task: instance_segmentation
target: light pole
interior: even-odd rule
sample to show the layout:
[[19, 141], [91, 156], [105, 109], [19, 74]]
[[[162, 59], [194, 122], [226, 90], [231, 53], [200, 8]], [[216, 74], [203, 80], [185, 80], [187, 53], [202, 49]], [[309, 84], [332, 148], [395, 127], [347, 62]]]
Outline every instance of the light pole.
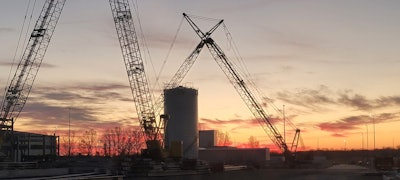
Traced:
[[361, 132], [362, 142], [362, 150], [364, 150], [364, 139], [363, 132]]
[[70, 108], [67, 109], [69, 109], [68, 116], [68, 121], [69, 119], [68, 126], [68, 155], [70, 158], [71, 154], [71, 148], [70, 133]]
[[286, 122], [285, 113], [285, 105], [283, 105], [283, 114], [284, 128], [284, 141], [286, 144], [286, 133], [285, 126]]
[[375, 133], [376, 135], [375, 128], [375, 120], [373, 115], [372, 114], [373, 126], [373, 131], [374, 135], [373, 133], [374, 137], [374, 152], [376, 148], [376, 138]]
[[369, 137], [368, 139], [369, 135], [368, 130], [368, 126], [366, 123], [366, 131], [367, 135], [366, 139], [367, 137], [366, 141], [367, 139], [366, 145], [366, 149], [369, 150]]

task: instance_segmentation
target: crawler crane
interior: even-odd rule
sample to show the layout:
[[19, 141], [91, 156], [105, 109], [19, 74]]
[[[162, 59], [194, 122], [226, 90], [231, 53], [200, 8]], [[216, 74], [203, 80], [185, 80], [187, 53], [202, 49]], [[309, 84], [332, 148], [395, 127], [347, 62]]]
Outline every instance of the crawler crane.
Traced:
[[[251, 112], [254, 116], [259, 122], [274, 144], [279, 147], [282, 151], [285, 158], [285, 161], [288, 166], [293, 166], [295, 162], [295, 153], [297, 149], [297, 145], [300, 137], [300, 130], [296, 128], [292, 145], [290, 149], [284, 139], [278, 130], [274, 125], [271, 120], [270, 116], [266, 113], [262, 107], [261, 103], [257, 101], [253, 93], [243, 79], [236, 69], [234, 65], [228, 58], [222, 50], [211, 37], [209, 32], [205, 33], [193, 22], [187, 14], [183, 13], [184, 17], [200, 38], [202, 43], [205, 44], [211, 53], [214, 59], [236, 90]], [[217, 25], [221, 24], [223, 21], [222, 19]], [[218, 26], [214, 26], [215, 28]]]
[[161, 122], [157, 123], [152, 97], [149, 86], [148, 80], [145, 71], [144, 65], [139, 46], [137, 35], [135, 30], [134, 23], [128, 0], [109, 0], [116, 30], [122, 53], [134, 101], [140, 125], [146, 136], [147, 153], [154, 158], [160, 158], [161, 154], [160, 126]]
[[[60, 16], [66, 0], [46, 0], [39, 17], [30, 36], [28, 43], [9, 86], [6, 90], [4, 98], [1, 105], [0, 120], [1, 126], [0, 136], [1, 144], [1, 151], [8, 156], [13, 156], [14, 150], [14, 140], [13, 135], [15, 122], [23, 108], [26, 102], [43, 59]], [[9, 148], [4, 147], [6, 144], [10, 144]]]

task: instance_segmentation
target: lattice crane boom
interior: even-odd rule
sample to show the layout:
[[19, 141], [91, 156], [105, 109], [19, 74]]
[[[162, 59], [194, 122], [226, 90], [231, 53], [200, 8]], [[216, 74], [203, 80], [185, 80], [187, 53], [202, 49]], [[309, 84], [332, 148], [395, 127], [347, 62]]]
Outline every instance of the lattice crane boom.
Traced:
[[[199, 43], [187, 58], [186, 58], [177, 71], [171, 79], [166, 85], [165, 88], [173, 88], [178, 86], [182, 81], [193, 65], [204, 46], [205, 45], [205, 41], [204, 40], [211, 36], [211, 35], [223, 22], [223, 20], [220, 21], [208, 31], [204, 34], [198, 27], [190, 18], [186, 18], [187, 14], [183, 13], [184, 16], [188, 21], [191, 27], [194, 28], [199, 29], [199, 31], [196, 31], [197, 35], [202, 39]], [[163, 100], [163, 94], [161, 94], [161, 95], [157, 101], [156, 108], [155, 108], [157, 113], [161, 112], [162, 108]]]
[[[208, 31], [205, 34], [201, 31], [196, 31], [197, 34], [198, 32], [198, 36], [202, 38], [200, 42], [191, 53], [184, 61], [179, 68], [175, 74], [171, 79], [166, 85], [165, 88], [168, 88], [166, 89], [177, 87], [182, 81], [193, 65], [204, 46], [206, 42], [202, 39], [206, 39], [223, 23], [223, 19], [214, 26]], [[163, 100], [163, 95], [162, 93], [160, 97], [157, 101], [156, 108], [155, 108], [157, 113], [161, 112], [162, 108]], [[191, 21], [190, 25], [194, 28], [198, 28], [196, 24], [194, 24], [194, 22], [189, 19]], [[185, 12], [184, 15], [186, 15]]]
[[277, 128], [272, 124], [271, 118], [267, 115], [262, 106], [256, 99], [253, 93], [252, 93], [243, 79], [235, 68], [233, 64], [229, 61], [227, 57], [218, 45], [210, 37], [207, 44], [206, 44], [212, 55], [215, 60], [227, 77], [249, 109], [256, 118], [258, 120], [264, 123], [260, 123], [266, 131], [270, 137], [273, 142], [284, 152], [289, 150], [289, 149], [282, 136], [279, 132]]
[[14, 75], [5, 93], [5, 96], [2, 102], [0, 116], [2, 136], [12, 131], [14, 122], [17, 118], [22, 110], [26, 102], [43, 59], [60, 16], [66, 0], [46, 0], [39, 17], [30, 36], [28, 43]]
[[131, 89], [140, 124], [144, 131], [148, 140], [157, 140], [159, 133], [159, 129], [157, 125], [153, 103], [148, 81], [145, 71], [137, 37], [131, 12], [128, 0], [109, 0], [114, 21], [122, 53], [123, 58], [128, 76]]
[[[181, 65], [173, 77], [165, 86], [166, 89], [177, 87], [181, 82], [189, 71], [193, 65], [199, 54], [203, 48], [204, 47], [204, 43], [202, 40], [191, 53], [185, 60]], [[164, 95], [163, 93], [162, 93], [157, 100], [155, 106], [156, 113], [161, 113], [162, 109], [163, 109]]]
[[[184, 16], [197, 34], [205, 44], [210, 51], [214, 59], [236, 90], [251, 112], [258, 121], [274, 144], [279, 147], [282, 151], [286, 159], [286, 162], [290, 163], [294, 163], [294, 155], [291, 150], [297, 149], [297, 144], [295, 145], [298, 141], [300, 130], [296, 129], [296, 132], [291, 149], [290, 150], [284, 139], [278, 130], [272, 122], [272, 120], [262, 107], [261, 103], [258, 102], [253, 93], [243, 79], [236, 69], [234, 65], [228, 58], [222, 50], [212, 38], [207, 33], [203, 33], [199, 27], [184, 13]], [[219, 22], [222, 23], [222, 21]]]

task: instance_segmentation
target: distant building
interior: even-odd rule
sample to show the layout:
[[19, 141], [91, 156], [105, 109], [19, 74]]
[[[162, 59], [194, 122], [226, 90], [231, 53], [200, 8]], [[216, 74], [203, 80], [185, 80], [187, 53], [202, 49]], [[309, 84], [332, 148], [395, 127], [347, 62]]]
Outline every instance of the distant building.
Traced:
[[14, 146], [15, 147], [11, 148], [11, 142], [7, 142], [2, 145], [2, 151], [7, 157], [12, 157], [11, 153], [13, 148], [14, 154], [14, 158], [13, 160], [18, 162], [25, 161], [31, 159], [35, 157], [40, 157], [59, 156], [59, 137], [54, 135], [48, 135], [40, 134], [25, 132], [14, 131]]
[[199, 133], [199, 147], [202, 148], [208, 148], [212, 147], [217, 146], [217, 131], [215, 130], [200, 130]]
[[226, 147], [222, 147], [220, 148], [214, 148], [200, 149], [199, 152], [199, 159], [202, 160], [210, 162], [218, 163], [231, 164], [254, 164], [261, 165], [265, 163], [270, 160], [270, 153], [268, 148], [247, 148], [249, 149], [242, 148]]
[[270, 161], [270, 153], [268, 148], [247, 148], [225, 147], [221, 147], [217, 146], [217, 141], [218, 139], [217, 134], [217, 130], [200, 130], [199, 133], [199, 157], [198, 155], [199, 160], [203, 160], [212, 163], [235, 164], [243, 164], [262, 165], [266, 163], [266, 161]]

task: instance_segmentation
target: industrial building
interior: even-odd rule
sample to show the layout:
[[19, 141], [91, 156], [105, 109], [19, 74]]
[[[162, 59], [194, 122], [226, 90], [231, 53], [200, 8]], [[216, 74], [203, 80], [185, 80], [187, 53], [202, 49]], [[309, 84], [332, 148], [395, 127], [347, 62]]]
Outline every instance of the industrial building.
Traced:
[[198, 155], [199, 160], [203, 160], [209, 162], [215, 163], [234, 164], [254, 164], [261, 165], [270, 160], [270, 153], [268, 148], [250, 148], [242, 149], [244, 148], [226, 147], [217, 147], [217, 130], [203, 130], [199, 132], [199, 157]]
[[270, 157], [269, 149], [265, 148], [261, 148], [243, 149], [231, 147], [217, 147], [217, 130], [210, 130], [198, 131], [198, 106], [197, 102], [198, 92], [196, 89], [181, 86], [164, 90], [164, 112], [168, 117], [165, 129], [165, 144], [167, 149], [170, 149], [172, 156], [180, 156], [176, 154], [179, 154], [185, 159], [197, 159], [210, 162], [229, 163], [246, 163], [257, 164], [264, 163], [271, 158]]
[[199, 151], [199, 159], [202, 160], [209, 162], [214, 162], [228, 164], [241, 164], [262, 165], [266, 163], [266, 162], [270, 160], [270, 153], [268, 148], [250, 148], [242, 149], [244, 148], [224, 147], [217, 147], [213, 148], [209, 148], [201, 149]]
[[15, 154], [11, 155], [4, 154], [10, 157], [14, 156], [13, 157], [15, 162], [18, 162], [30, 160], [34, 158], [40, 157], [44, 157], [57, 156], [59, 155], [59, 136], [51, 135], [40, 134], [25, 132], [14, 131], [14, 148], [11, 148], [11, 143], [7, 143], [2, 146], [4, 152], [11, 153], [10, 149], [14, 149], [14, 153]]
[[199, 132], [199, 147], [202, 148], [208, 148], [217, 146], [217, 135], [218, 131], [214, 130], [202, 130], [200, 131]]

